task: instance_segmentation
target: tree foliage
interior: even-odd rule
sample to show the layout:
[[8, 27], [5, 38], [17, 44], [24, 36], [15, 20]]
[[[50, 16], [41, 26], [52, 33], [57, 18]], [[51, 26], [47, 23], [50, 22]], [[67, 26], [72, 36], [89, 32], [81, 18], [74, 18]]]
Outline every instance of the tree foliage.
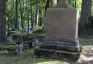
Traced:
[[[38, 24], [42, 25], [40, 24], [41, 22], [40, 21], [42, 21], [43, 26], [44, 25], [45, 19], [45, 9], [46, 11], [45, 7], [46, 9], [47, 0], [18, 0], [18, 6], [19, 4], [18, 9], [18, 18], [20, 22], [23, 29], [25, 29], [25, 27], [27, 24], [27, 20], [24, 20], [28, 18], [27, 12], [29, 12], [29, 18], [33, 20], [30, 20], [30, 24], [32, 28], [33, 23], [35, 22], [36, 10], [40, 9], [38, 10], [40, 10], [39, 18], [39, 23]], [[16, 9], [15, 11], [16, 5], [16, 0], [7, 0], [6, 5], [7, 3], [6, 11], [7, 15], [6, 13], [7, 18], [6, 16], [7, 23], [7, 27], [9, 27], [11, 29], [15, 29], [16, 14]], [[81, 15], [81, 12], [82, 0], [72, 0], [68, 0], [69, 7], [71, 8], [75, 8], [75, 1], [76, 1], [76, 6], [79, 11], [79, 19]], [[56, 8], [57, 0], [49, 0], [49, 8]]]

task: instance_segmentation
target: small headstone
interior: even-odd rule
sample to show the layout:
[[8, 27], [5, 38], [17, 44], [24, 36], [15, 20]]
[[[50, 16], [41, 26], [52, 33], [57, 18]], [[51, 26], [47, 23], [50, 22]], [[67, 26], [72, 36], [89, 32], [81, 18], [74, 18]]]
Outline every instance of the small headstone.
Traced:
[[23, 43], [19, 44], [16, 44], [16, 51], [17, 55], [21, 55], [23, 52]]
[[7, 36], [7, 41], [12, 41], [12, 37], [13, 39], [12, 35], [15, 34], [16, 31], [8, 31]]
[[38, 39], [33, 39], [32, 46], [33, 47], [37, 47], [38, 45]]
[[28, 50], [30, 45], [29, 44], [24, 44], [27, 48]]
[[[26, 30], [28, 33], [28, 25], [26, 25]], [[30, 30], [30, 24], [29, 26], [29, 32]]]
[[7, 41], [12, 41], [12, 37], [11, 34], [7, 36]]

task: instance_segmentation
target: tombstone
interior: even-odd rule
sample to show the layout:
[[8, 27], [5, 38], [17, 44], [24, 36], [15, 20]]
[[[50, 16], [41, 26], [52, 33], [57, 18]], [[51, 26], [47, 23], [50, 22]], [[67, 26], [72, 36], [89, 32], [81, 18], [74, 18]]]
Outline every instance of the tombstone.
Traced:
[[23, 43], [19, 44], [16, 44], [16, 51], [17, 55], [19, 55], [23, 54]]
[[16, 33], [16, 31], [8, 31], [7, 38], [6, 40], [8, 41], [12, 41], [12, 37], [13, 39], [12, 35]]
[[12, 41], [12, 35], [10, 34], [11, 35], [7, 35], [7, 41]]
[[[26, 25], [26, 30], [28, 33], [28, 25]], [[29, 26], [29, 32], [30, 30], [30, 24]]]
[[32, 43], [32, 47], [37, 47], [38, 45], [38, 39], [33, 39]]
[[45, 36], [44, 43], [41, 44], [40, 47], [35, 49], [34, 52], [34, 53], [36, 56], [37, 57], [57, 58], [68, 58], [76, 61], [77, 60], [79, 59], [80, 55], [80, 54], [82, 47], [83, 46], [79, 45], [78, 34], [78, 13], [79, 13], [77, 8], [68, 8], [67, 0], [59, 0], [58, 5], [57, 3], [57, 8], [48, 8], [46, 11], [46, 27]]
[[27, 47], [27, 49], [29, 49], [30, 45], [29, 44], [25, 44], [23, 45]]

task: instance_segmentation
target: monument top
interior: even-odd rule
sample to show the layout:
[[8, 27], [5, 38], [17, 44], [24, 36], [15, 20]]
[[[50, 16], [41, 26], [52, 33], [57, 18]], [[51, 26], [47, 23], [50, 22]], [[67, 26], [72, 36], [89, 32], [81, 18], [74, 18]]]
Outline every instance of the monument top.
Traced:
[[59, 0], [57, 6], [55, 7], [60, 8], [68, 8], [68, 5], [67, 0]]

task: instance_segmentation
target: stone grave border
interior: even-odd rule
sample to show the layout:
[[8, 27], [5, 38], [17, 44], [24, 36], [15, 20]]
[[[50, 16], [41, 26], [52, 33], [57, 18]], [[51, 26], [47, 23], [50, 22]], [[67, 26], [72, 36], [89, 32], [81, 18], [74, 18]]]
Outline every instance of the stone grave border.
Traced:
[[[27, 51], [30, 47], [29, 43], [30, 43], [34, 46], [31, 46], [31, 48], [39, 46], [38, 45], [38, 39], [32, 39], [31, 41], [23, 42], [25, 43], [22, 42], [21, 44], [17, 44], [5, 43], [0, 43], [0, 44], [7, 45], [16, 45], [16, 46], [13, 50], [17, 51], [16, 52], [15, 54], [20, 55], [23, 53], [23, 47], [26, 46], [27, 47]], [[3, 50], [8, 50], [6, 47], [0, 46], [0, 49]]]

